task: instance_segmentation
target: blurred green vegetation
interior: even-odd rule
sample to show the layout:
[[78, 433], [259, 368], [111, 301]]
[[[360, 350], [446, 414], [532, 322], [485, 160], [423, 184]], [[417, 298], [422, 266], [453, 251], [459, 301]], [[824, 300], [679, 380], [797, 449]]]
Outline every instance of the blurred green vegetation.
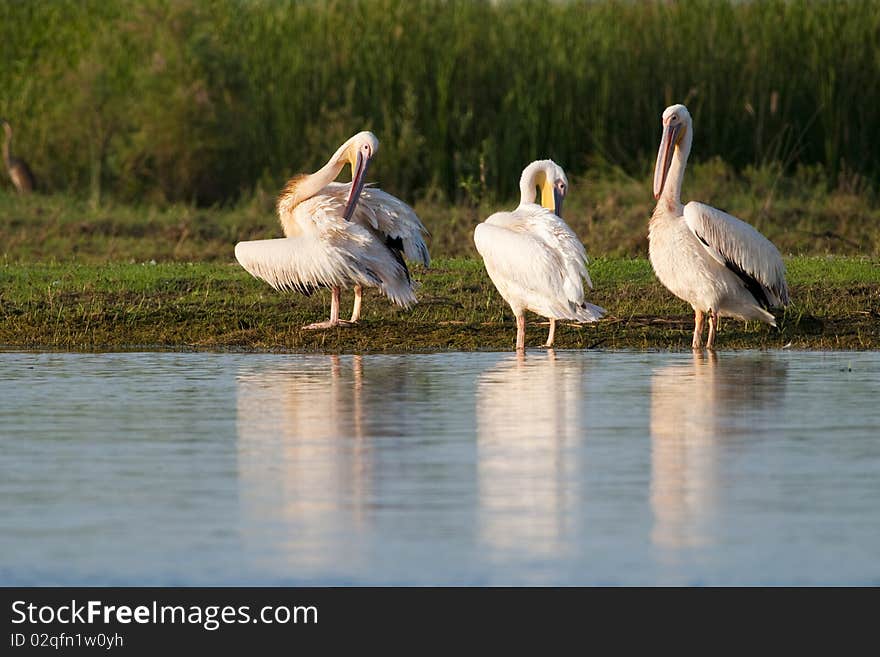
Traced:
[[30, 162], [44, 191], [69, 193], [97, 208], [108, 199], [123, 203], [210, 205], [273, 195], [288, 174], [317, 169], [343, 140], [360, 129], [373, 129], [383, 144], [370, 177], [407, 201], [445, 201], [474, 206], [512, 197], [523, 165], [538, 157], [552, 157], [574, 175], [602, 174], [646, 178], [658, 145], [660, 111], [673, 102], [686, 102], [695, 118], [694, 160], [707, 162], [720, 155], [735, 174], [775, 168], [787, 175], [804, 168], [817, 174], [828, 189], [873, 196], [880, 184], [880, 2], [873, 0], [826, 2], [795, 0], [632, 2], [621, 0], [572, 1], [346, 0], [299, 2], [275, 0], [43, 0], [0, 2], [0, 111], [16, 128], [15, 151]]
[[[144, 262], [233, 262], [233, 247], [238, 241], [282, 236], [274, 206], [274, 194], [254, 194], [227, 206], [201, 207], [186, 203], [132, 205], [107, 199], [97, 208], [86, 199], [67, 194], [40, 194], [25, 196], [0, 192], [0, 263], [68, 262], [73, 263]], [[728, 211], [749, 222], [774, 242], [784, 255], [880, 255], [880, 209], [868, 196], [838, 187], [828, 192], [828, 182], [820, 168], [801, 168], [786, 177], [778, 165], [745, 169], [739, 173], [717, 158], [690, 167], [683, 188], [683, 198], [703, 201]], [[647, 224], [654, 205], [649, 174], [637, 179], [618, 172], [593, 172], [570, 178], [570, 191], [565, 203], [565, 219], [580, 238], [591, 257], [645, 256], [647, 252]], [[516, 200], [451, 203], [425, 197], [412, 204], [431, 234], [427, 241], [432, 257], [479, 257], [472, 243], [475, 226], [495, 211], [514, 208]]]

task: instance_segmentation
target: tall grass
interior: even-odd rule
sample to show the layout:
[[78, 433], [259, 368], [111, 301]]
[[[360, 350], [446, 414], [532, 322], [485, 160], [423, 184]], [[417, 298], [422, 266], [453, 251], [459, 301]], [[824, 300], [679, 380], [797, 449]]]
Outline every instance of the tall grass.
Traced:
[[827, 180], [876, 189], [880, 174], [880, 2], [873, 0], [830, 2], [785, 0], [663, 2], [514, 0], [506, 2], [383, 0], [312, 2], [221, 0], [45, 0], [0, 3], [0, 113], [16, 126], [16, 151], [30, 161], [45, 189], [70, 191], [98, 202], [104, 194], [127, 201], [214, 203], [259, 190], [274, 192], [288, 173], [317, 168], [342, 140], [364, 127], [375, 131], [383, 144], [371, 176], [401, 196], [456, 199], [512, 195], [522, 166], [535, 157], [553, 157], [574, 174], [605, 166], [644, 176], [657, 149], [660, 111], [672, 102], [686, 102], [695, 118], [694, 158], [705, 160], [718, 155], [737, 169], [778, 164], [782, 171], [804, 165], [821, 166]]

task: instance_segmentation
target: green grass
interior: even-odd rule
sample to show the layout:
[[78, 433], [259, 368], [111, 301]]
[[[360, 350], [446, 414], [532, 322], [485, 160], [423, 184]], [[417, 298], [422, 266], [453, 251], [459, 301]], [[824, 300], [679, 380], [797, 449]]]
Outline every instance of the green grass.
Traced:
[[373, 129], [383, 144], [372, 170], [386, 189], [405, 198], [477, 202], [511, 196], [523, 165], [539, 157], [552, 157], [573, 174], [583, 175], [599, 165], [644, 177], [656, 153], [662, 108], [674, 102], [686, 102], [695, 119], [694, 161], [707, 162], [720, 155], [740, 174], [752, 167], [778, 166], [790, 174], [800, 165], [821, 171], [829, 188], [876, 193], [880, 179], [880, 1], [872, 0], [645, 1], [611, 0], [336, 0], [331, 3], [287, 0], [55, 0], [0, 3], [0, 41], [3, 45], [0, 111], [17, 129], [17, 151], [31, 163], [44, 190], [69, 192], [97, 203], [109, 198], [132, 203], [225, 203], [267, 190], [272, 194], [291, 172], [315, 170], [346, 137], [362, 129]]
[[[512, 315], [491, 284], [480, 262], [469, 258], [438, 259], [430, 270], [418, 271], [420, 303], [408, 311], [397, 308], [372, 290], [365, 295], [363, 319], [357, 328], [303, 332], [301, 325], [327, 318], [329, 295], [325, 290], [310, 297], [275, 292], [231, 263], [101, 264], [0, 265], [0, 344], [17, 347], [77, 350], [151, 348], [232, 349], [319, 352], [389, 352], [512, 349], [515, 330]], [[718, 346], [722, 349], [791, 347], [801, 349], [880, 349], [880, 259], [824, 256], [787, 259], [793, 304], [778, 316], [779, 331], [762, 324], [723, 320]], [[594, 325], [561, 325], [557, 333], [558, 348], [689, 349], [693, 318], [690, 309], [658, 285], [645, 258], [597, 258], [590, 267], [596, 289], [589, 299], [609, 310], [608, 318]], [[530, 315], [526, 343], [535, 348], [546, 339], [546, 326]], [[350, 308], [351, 295], [343, 295], [343, 313]]]

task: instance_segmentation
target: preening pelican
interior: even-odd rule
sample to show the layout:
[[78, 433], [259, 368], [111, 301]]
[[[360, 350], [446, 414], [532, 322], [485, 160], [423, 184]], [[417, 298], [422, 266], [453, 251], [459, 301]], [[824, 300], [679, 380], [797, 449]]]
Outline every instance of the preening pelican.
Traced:
[[[380, 144], [373, 134], [365, 131], [357, 134], [344, 143], [320, 170], [312, 174], [300, 174], [290, 179], [278, 198], [276, 209], [286, 238], [241, 242], [236, 245], [235, 256], [245, 270], [268, 283], [276, 290], [295, 290], [309, 295], [319, 287], [330, 287], [332, 292], [330, 320], [303, 327], [309, 330], [351, 325], [359, 321], [363, 286], [375, 287], [397, 304], [407, 308], [416, 302], [413, 283], [403, 256], [428, 266], [431, 260], [422, 235], [428, 233], [412, 208], [390, 194], [365, 184], [365, 173]], [[355, 298], [352, 316], [349, 322], [339, 319], [339, 290], [354, 286]], [[333, 182], [347, 163], [351, 165], [352, 179], [350, 185]]]
[[9, 176], [18, 192], [22, 194], [26, 194], [32, 192], [35, 186], [34, 175], [25, 161], [12, 155], [12, 147], [13, 133], [11, 125], [4, 118], [2, 121], [5, 137], [3, 148], [3, 159]]
[[758, 320], [777, 326], [769, 308], [788, 305], [789, 297], [784, 264], [776, 247], [749, 224], [713, 207], [697, 202], [682, 205], [680, 195], [684, 171], [692, 143], [692, 119], [686, 107], [680, 104], [668, 107], [662, 114], [663, 133], [654, 174], [653, 191], [657, 203], [649, 225], [649, 259], [658, 278], [673, 294], [691, 305], [696, 313], [692, 349], [701, 349], [704, 316], [708, 316], [709, 327], [706, 348], [713, 349], [719, 315], [745, 320]]
[[[591, 290], [592, 284], [586, 267], [587, 258], [583, 245], [561, 217], [561, 206], [569, 185], [563, 170], [551, 160], [534, 161], [524, 169], [520, 182], [521, 198], [519, 206], [513, 212], [497, 212], [475, 228], [474, 241], [493, 283], [514, 312], [517, 324], [516, 350], [523, 351], [525, 347], [525, 309], [550, 319], [549, 335], [545, 346], [551, 347], [554, 341], [556, 320], [564, 319], [582, 322], [596, 322], [606, 310], [584, 301], [584, 282]], [[542, 205], [534, 204], [536, 187], [540, 188]]]

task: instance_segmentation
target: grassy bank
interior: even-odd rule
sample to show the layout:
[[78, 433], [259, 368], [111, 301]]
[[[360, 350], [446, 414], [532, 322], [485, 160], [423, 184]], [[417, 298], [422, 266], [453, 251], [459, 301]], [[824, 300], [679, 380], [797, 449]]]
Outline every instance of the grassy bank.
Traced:
[[[329, 294], [325, 291], [310, 297], [276, 293], [235, 265], [226, 263], [0, 265], [0, 345], [68, 349], [190, 348], [346, 352], [396, 352], [450, 350], [511, 350], [515, 331], [512, 314], [496, 292], [479, 261], [468, 258], [439, 259], [430, 270], [418, 271], [420, 303], [409, 311], [398, 309], [374, 292], [366, 293], [364, 318], [357, 328], [314, 332], [300, 330], [301, 326], [328, 316]], [[844, 349], [880, 349], [880, 259], [824, 256], [787, 259], [793, 304], [778, 316], [779, 331], [760, 324], [724, 320], [719, 338], [720, 349], [755, 348]], [[592, 263], [591, 272], [596, 288], [590, 299], [609, 310], [608, 318], [591, 326], [562, 325], [557, 332], [558, 348], [689, 349], [693, 318], [689, 308], [659, 286], [644, 258], [598, 258]], [[546, 327], [530, 315], [526, 343], [535, 348], [546, 338]], [[343, 296], [343, 313], [350, 308], [351, 296]]]
[[[118, 349], [134, 347], [366, 351], [509, 349], [514, 341], [512, 315], [490, 282], [472, 245], [473, 226], [497, 209], [515, 206], [515, 201], [450, 204], [422, 199], [414, 204], [432, 234], [428, 241], [435, 263], [430, 270], [418, 272], [420, 303], [410, 311], [399, 310], [373, 292], [367, 294], [365, 318], [357, 329], [314, 333], [299, 331], [301, 325], [326, 318], [329, 303], [326, 291], [311, 298], [278, 293], [247, 275], [232, 259], [233, 245], [240, 240], [280, 236], [271, 195], [258, 195], [231, 207], [205, 208], [183, 205], [140, 207], [109, 203], [95, 209], [86, 201], [68, 195], [0, 196], [0, 345], [68, 349]], [[868, 195], [846, 187], [828, 193], [820, 173], [807, 169], [788, 177], [772, 166], [740, 173], [716, 160], [691, 167], [683, 194], [728, 209], [752, 223], [777, 244], [786, 258], [794, 303], [779, 319], [780, 332], [762, 325], [723, 321], [720, 348], [767, 347], [880, 349], [880, 210]], [[689, 349], [693, 318], [688, 308], [659, 286], [645, 258], [647, 221], [653, 205], [648, 181], [605, 170], [571, 178], [572, 190], [566, 202], [566, 218], [587, 246], [596, 289], [591, 300], [609, 310], [609, 318], [597, 325], [559, 328], [557, 340], [560, 347]], [[531, 316], [527, 339], [533, 347], [543, 343], [546, 330]]]

